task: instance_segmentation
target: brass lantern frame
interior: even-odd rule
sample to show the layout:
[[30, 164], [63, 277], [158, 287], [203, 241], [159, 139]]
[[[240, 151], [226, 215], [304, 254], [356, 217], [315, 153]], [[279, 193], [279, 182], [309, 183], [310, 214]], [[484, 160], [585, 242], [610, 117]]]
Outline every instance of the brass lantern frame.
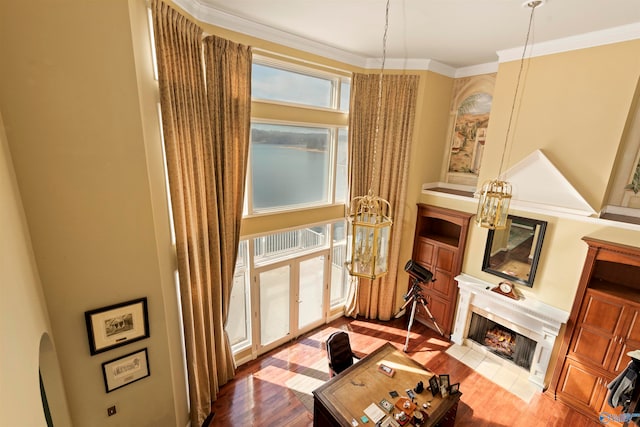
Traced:
[[350, 213], [348, 219], [351, 236], [350, 247], [351, 259], [347, 261], [346, 265], [350, 275], [374, 280], [385, 275], [388, 271], [389, 259], [389, 244], [391, 237], [391, 231], [392, 221], [389, 215], [391, 209], [388, 201], [376, 196], [375, 197], [370, 189], [367, 195], [356, 197], [351, 201]]

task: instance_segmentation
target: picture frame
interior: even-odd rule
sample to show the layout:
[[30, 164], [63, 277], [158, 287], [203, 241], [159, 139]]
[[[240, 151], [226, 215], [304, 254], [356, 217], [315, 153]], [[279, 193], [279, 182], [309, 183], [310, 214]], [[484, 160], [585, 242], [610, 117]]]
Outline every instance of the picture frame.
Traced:
[[390, 377], [393, 377], [395, 373], [395, 370], [392, 368], [384, 364], [380, 364], [378, 367], [378, 370], [382, 373]]
[[455, 383], [451, 385], [450, 388], [449, 392], [451, 395], [459, 393], [459, 389], [460, 383]]
[[106, 393], [109, 393], [117, 389], [150, 376], [147, 347], [142, 349], [108, 361], [102, 364], [103, 375]]
[[429, 387], [432, 393], [433, 398], [434, 397], [439, 394], [440, 390], [440, 384], [437, 376], [435, 375], [434, 375], [429, 378]]
[[450, 383], [450, 379], [448, 374], [443, 374], [439, 375], [440, 388], [440, 392], [443, 398], [447, 397], [449, 393]]
[[91, 356], [125, 345], [150, 337], [148, 315], [147, 298], [144, 297], [84, 312]]

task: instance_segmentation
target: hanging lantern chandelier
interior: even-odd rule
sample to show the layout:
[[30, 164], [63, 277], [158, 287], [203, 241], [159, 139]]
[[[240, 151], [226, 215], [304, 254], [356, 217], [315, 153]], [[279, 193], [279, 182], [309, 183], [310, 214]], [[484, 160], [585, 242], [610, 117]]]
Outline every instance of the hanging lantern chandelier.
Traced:
[[381, 110], [383, 75], [386, 57], [386, 46], [389, 15], [389, 0], [387, 0], [386, 4], [382, 59], [382, 63], [378, 83], [377, 105], [374, 138], [374, 146], [372, 175], [371, 182], [368, 192], [365, 196], [354, 197], [350, 203], [350, 211], [347, 219], [351, 238], [346, 264], [349, 274], [355, 276], [366, 278], [373, 280], [382, 276], [388, 272], [389, 258], [389, 250], [392, 222], [389, 202], [382, 198], [374, 195], [372, 188], [376, 179], [377, 148]]
[[513, 101], [511, 108], [498, 176], [496, 179], [490, 180], [483, 183], [480, 194], [475, 221], [478, 226], [490, 229], [502, 229], [506, 228], [510, 204], [512, 197], [512, 188], [511, 184], [502, 178], [502, 170], [514, 112], [528, 43], [531, 31], [534, 15], [535, 8], [543, 4], [542, 0], [526, 1], [522, 6], [531, 7], [528, 30], [521, 59]]

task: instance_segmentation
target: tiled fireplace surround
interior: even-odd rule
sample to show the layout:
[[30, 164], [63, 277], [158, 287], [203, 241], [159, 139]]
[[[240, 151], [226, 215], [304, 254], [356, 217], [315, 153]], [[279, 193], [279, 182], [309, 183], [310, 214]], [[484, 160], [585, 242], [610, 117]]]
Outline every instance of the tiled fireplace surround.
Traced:
[[475, 312], [511, 330], [534, 340], [536, 344], [528, 379], [530, 383], [540, 390], [546, 388], [545, 380], [552, 352], [561, 327], [568, 319], [569, 313], [558, 309], [528, 296], [519, 300], [515, 300], [496, 293], [491, 290], [495, 285], [465, 274], [455, 277], [459, 287], [459, 297], [455, 323], [451, 339], [456, 345], [471, 345], [467, 336], [471, 319], [472, 313]]

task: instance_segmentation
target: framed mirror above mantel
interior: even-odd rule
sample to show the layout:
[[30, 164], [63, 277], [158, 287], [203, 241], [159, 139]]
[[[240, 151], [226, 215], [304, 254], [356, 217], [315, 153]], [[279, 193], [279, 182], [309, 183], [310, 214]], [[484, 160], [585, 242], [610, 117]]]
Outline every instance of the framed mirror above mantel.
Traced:
[[525, 286], [532, 287], [540, 257], [547, 222], [513, 215], [509, 215], [506, 228], [501, 230], [489, 230], [486, 243], [482, 267], [482, 271], [501, 277]]

